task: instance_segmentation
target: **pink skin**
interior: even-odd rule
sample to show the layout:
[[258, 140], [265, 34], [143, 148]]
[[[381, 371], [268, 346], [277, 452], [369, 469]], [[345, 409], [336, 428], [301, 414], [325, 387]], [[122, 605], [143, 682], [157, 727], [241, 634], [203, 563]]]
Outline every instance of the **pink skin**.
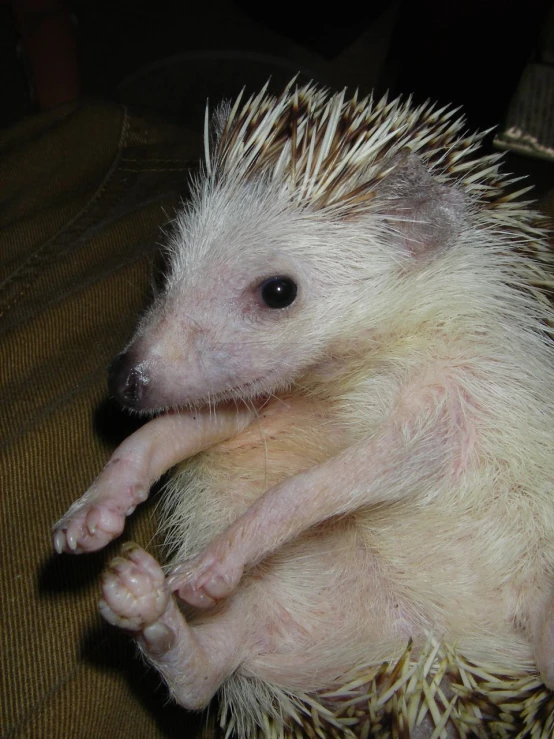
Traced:
[[136, 506], [147, 499], [151, 485], [165, 472], [179, 462], [214, 444], [236, 435], [249, 424], [253, 417], [253, 412], [233, 405], [218, 409], [217, 414], [206, 410], [166, 414], [154, 419], [141, 428], [119, 446], [104, 469], [86, 493], [72, 505], [65, 515], [54, 527], [54, 545], [57, 553], [68, 552], [77, 554], [99, 550], [121, 534], [124, 528], [126, 517], [132, 514]]
[[[224, 611], [202, 623], [189, 626], [171, 594], [175, 590], [181, 599], [198, 608], [206, 608], [229, 596], [237, 586], [244, 571], [308, 528], [325, 519], [352, 511], [365, 504], [408, 496], [417, 476], [444, 478], [449, 469], [455, 475], [455, 461], [448, 450], [461, 447], [465, 436], [459, 424], [460, 414], [452, 412], [452, 397], [445, 387], [411, 388], [397, 416], [384, 427], [380, 435], [274, 487], [260, 498], [197, 559], [175, 568], [167, 581], [155, 560], [135, 545], [125, 545], [121, 556], [113, 559], [103, 577], [103, 598], [99, 604], [102, 615], [110, 623], [133, 633], [141, 649], [162, 675], [177, 701], [186, 708], [195, 709], [207, 704], [223, 680], [242, 664], [250, 661], [259, 649], [259, 635], [252, 633], [248, 615], [252, 605], [248, 598], [229, 597]], [[157, 459], [162, 436], [150, 433], [150, 456]], [[434, 467], [429, 467], [430, 447], [436, 450]], [[430, 409], [422, 401], [430, 396], [435, 400]], [[403, 478], [410, 482], [404, 489], [396, 481]], [[359, 485], [359, 479], [373, 481], [372, 485]], [[260, 622], [257, 626], [262, 632], [269, 628]], [[400, 468], [409, 465], [409, 474]]]
[[113, 559], [102, 577], [103, 598], [99, 602], [100, 613], [109, 623], [132, 633], [141, 649], [162, 675], [180, 704], [192, 710], [201, 708], [209, 702], [223, 678], [238, 667], [243, 655], [234, 645], [246, 642], [240, 628], [245, 616], [230, 618], [222, 617], [210, 623], [190, 628], [169, 590], [162, 570], [156, 561], [136, 544], [127, 542], [122, 548], [121, 556]]
[[[175, 568], [166, 580], [158, 563], [136, 545], [125, 545], [121, 556], [111, 562], [103, 578], [103, 597], [99, 605], [102, 615], [110, 623], [133, 633], [141, 649], [163, 676], [177, 701], [189, 710], [205, 706], [224, 679], [257, 652], [256, 639], [247, 629], [250, 600], [232, 595], [244, 572], [319, 522], [357, 510], [361, 507], [408, 496], [420, 480], [443, 487], [471, 463], [475, 435], [461, 406], [459, 387], [446, 376], [435, 376], [406, 388], [389, 420], [374, 437], [349, 448], [338, 455], [269, 489], [198, 557]], [[80, 552], [97, 550], [121, 532], [125, 518], [145, 496], [144, 491], [166, 468], [203, 449], [240, 433], [254, 417], [253, 412], [231, 408], [210, 412], [169, 414], [150, 422], [121, 445], [94, 485], [57, 525], [54, 542], [58, 551]], [[546, 680], [552, 677], [549, 667], [554, 646], [551, 602], [538, 609], [534, 627], [539, 665]], [[227, 597], [225, 608], [203, 623], [189, 626], [170, 591], [195, 608], [208, 608]]]

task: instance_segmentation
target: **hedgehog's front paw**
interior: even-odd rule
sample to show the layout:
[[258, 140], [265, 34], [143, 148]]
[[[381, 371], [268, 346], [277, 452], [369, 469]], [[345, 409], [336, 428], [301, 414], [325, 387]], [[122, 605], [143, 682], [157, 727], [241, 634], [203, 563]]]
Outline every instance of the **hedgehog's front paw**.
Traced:
[[125, 523], [125, 514], [109, 500], [91, 502], [79, 501], [72, 506], [67, 513], [54, 527], [53, 539], [55, 548], [58, 553], [67, 552], [76, 554], [95, 551], [101, 549], [122, 533]]
[[140, 631], [156, 623], [166, 610], [170, 596], [162, 569], [156, 561], [136, 544], [127, 542], [122, 548], [121, 556], [115, 557], [109, 564], [102, 577], [103, 599], [98, 603], [102, 616], [113, 625], [133, 631]]
[[203, 554], [196, 558], [173, 568], [167, 580], [170, 589], [178, 593], [179, 597], [190, 605], [201, 608], [211, 607], [218, 601], [230, 595], [240, 582], [244, 569], [243, 563], [221, 543], [213, 542]]

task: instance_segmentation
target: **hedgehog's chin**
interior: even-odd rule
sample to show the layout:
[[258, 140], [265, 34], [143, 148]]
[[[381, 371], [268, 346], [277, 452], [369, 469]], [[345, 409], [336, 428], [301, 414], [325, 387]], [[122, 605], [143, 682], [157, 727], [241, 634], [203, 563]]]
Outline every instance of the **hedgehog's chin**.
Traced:
[[173, 399], [148, 407], [126, 407], [130, 412], [149, 419], [168, 414], [206, 411], [212, 413], [217, 412], [218, 408], [228, 410], [234, 408], [238, 410], [245, 408], [251, 411], [259, 411], [265, 407], [271, 398], [279, 397], [290, 392], [291, 383], [278, 383], [274, 385], [266, 378], [260, 377], [248, 382], [230, 386], [214, 392], [206, 393], [199, 397], [186, 397]]
[[144, 409], [140, 410], [132, 409], [127, 409], [132, 413], [140, 416], [149, 420], [156, 418], [163, 415], [168, 415], [193, 412], [202, 412], [217, 413], [218, 410], [241, 409], [260, 411], [264, 408], [272, 397], [278, 397], [278, 395], [271, 393], [264, 393], [248, 397], [228, 397], [218, 398], [214, 397], [197, 401], [189, 401], [179, 404], [151, 409]]

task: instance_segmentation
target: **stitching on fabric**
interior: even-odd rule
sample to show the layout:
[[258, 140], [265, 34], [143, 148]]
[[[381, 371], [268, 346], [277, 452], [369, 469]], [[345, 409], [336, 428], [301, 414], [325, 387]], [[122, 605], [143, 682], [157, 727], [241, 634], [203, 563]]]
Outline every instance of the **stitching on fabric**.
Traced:
[[78, 659], [73, 668], [67, 675], [59, 680], [47, 690], [43, 694], [32, 707], [27, 710], [17, 721], [13, 726], [8, 729], [4, 739], [10, 739], [18, 734], [41, 709], [44, 705], [64, 687], [74, 679], [87, 658], [105, 645], [108, 641], [108, 637], [103, 637], [98, 643], [98, 645], [89, 652]]
[[[125, 140], [127, 139], [130, 126], [128, 110], [124, 106], [121, 131], [117, 146], [117, 150], [113, 163], [95, 192], [84, 207], [54, 235], [40, 246], [37, 250], [25, 260], [15, 272], [0, 285], [0, 290], [3, 290], [22, 277], [26, 280], [22, 289], [9, 304], [4, 306], [0, 311], [0, 319], [16, 304], [32, 283], [32, 279], [37, 270], [43, 266], [42, 262], [36, 263], [40, 258], [48, 253], [48, 246], [54, 251], [59, 238], [70, 233], [72, 228], [77, 228], [80, 222], [98, 202], [105, 192], [118, 169], [118, 165], [121, 159]], [[55, 253], [51, 253], [50, 258], [54, 257]]]

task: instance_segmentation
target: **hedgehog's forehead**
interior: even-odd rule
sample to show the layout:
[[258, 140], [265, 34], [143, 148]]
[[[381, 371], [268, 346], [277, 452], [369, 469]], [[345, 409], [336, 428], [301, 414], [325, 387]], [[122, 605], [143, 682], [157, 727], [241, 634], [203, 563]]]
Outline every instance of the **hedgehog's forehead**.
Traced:
[[233, 178], [222, 178], [205, 181], [196, 193], [187, 226], [196, 232], [196, 237], [211, 240], [214, 236], [229, 235], [236, 232], [240, 233], [253, 230], [262, 234], [278, 229], [286, 229], [289, 222], [301, 217], [301, 210], [291, 200], [287, 188], [265, 176], [255, 176], [238, 181]]
[[170, 263], [169, 275], [173, 283], [196, 285], [201, 289], [206, 281], [219, 280], [222, 275], [233, 275], [238, 284], [248, 280], [280, 273], [325, 274], [336, 276], [342, 270], [349, 274], [345, 260], [337, 260], [337, 244], [341, 244], [341, 253], [353, 255], [352, 264], [357, 261], [358, 250], [367, 250], [366, 240], [373, 235], [365, 228], [361, 233], [357, 221], [335, 218], [322, 210], [311, 210], [293, 203], [285, 192], [260, 179], [234, 184], [228, 182], [215, 184], [199, 179], [195, 195], [189, 205], [178, 217], [169, 243]]
[[312, 233], [318, 226], [317, 221], [293, 205], [280, 188], [270, 187], [264, 179], [258, 178], [240, 183], [225, 181], [215, 183], [205, 180], [198, 183], [191, 202], [177, 217], [169, 247], [174, 273], [189, 274], [207, 269], [211, 271], [212, 265], [240, 265], [271, 258], [277, 253], [286, 254], [292, 242], [298, 243], [298, 233]]

